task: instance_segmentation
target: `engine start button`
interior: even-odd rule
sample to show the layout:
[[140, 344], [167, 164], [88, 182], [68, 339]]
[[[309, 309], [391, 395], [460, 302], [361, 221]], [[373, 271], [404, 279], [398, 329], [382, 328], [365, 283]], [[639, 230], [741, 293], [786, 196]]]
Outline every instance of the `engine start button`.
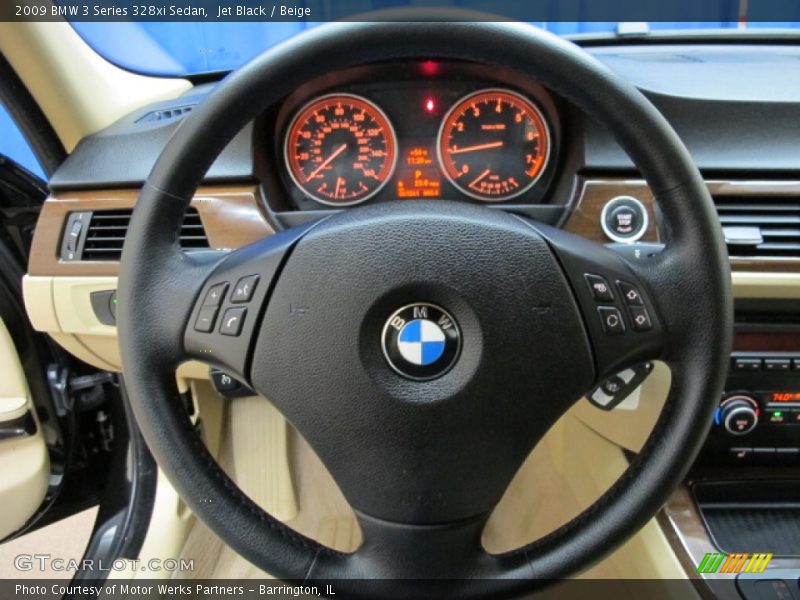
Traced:
[[645, 207], [639, 200], [631, 196], [618, 196], [609, 201], [604, 207], [601, 216], [601, 225], [608, 238], [614, 241], [630, 243], [639, 240], [644, 234], [648, 225], [648, 215]]

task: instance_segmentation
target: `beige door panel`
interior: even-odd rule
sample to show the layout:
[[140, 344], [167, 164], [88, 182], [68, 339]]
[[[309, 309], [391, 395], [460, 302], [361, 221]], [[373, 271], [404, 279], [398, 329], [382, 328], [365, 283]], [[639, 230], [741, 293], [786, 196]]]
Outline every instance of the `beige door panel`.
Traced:
[[[121, 372], [121, 362], [116, 327], [101, 323], [92, 308], [91, 296], [93, 292], [117, 289], [118, 277], [40, 276], [25, 275], [23, 279], [23, 293], [26, 311], [34, 329], [49, 334], [57, 343], [74, 356], [100, 369], [116, 372]], [[182, 391], [188, 388], [187, 379], [208, 379], [208, 367], [196, 361], [188, 361], [179, 367], [178, 374]]]
[[0, 513], [0, 539], [21, 527], [39, 508], [46, 494], [49, 476], [49, 458], [45, 441], [31, 400], [27, 381], [14, 344], [4, 323], [0, 319], [0, 363], [2, 370], [0, 377], [0, 426], [25, 417], [29, 412], [36, 425], [35, 434], [15, 437], [0, 441], [0, 505], [4, 508]]

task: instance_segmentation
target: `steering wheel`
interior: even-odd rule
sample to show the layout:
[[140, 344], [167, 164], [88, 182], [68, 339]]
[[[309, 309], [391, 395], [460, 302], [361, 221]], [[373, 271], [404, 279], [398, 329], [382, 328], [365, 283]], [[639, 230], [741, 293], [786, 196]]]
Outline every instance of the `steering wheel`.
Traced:
[[[356, 23], [324, 25], [271, 49], [224, 80], [174, 133], [141, 191], [124, 245], [120, 274], [119, 332], [123, 366], [136, 419], [155, 458], [187, 504], [220, 538], [251, 563], [283, 580], [338, 579], [337, 592], [374, 597], [408, 597], [420, 591], [415, 580], [449, 578], [447, 591], [456, 597], [485, 597], [523, 593], [583, 569], [621, 544], [651, 518], [681, 481], [704, 440], [723, 384], [731, 345], [732, 306], [728, 260], [713, 205], [699, 173], [677, 135], [645, 97], [575, 45], [521, 23]], [[318, 222], [288, 229], [231, 253], [183, 254], [177, 241], [184, 213], [206, 170], [236, 133], [261, 112], [310, 79], [344, 67], [402, 59], [453, 59], [506, 67], [530, 75], [608, 127], [633, 160], [658, 200], [665, 225], [666, 247], [660, 254], [634, 261], [579, 237], [508, 213], [466, 203], [439, 201], [382, 203], [345, 210]], [[481, 529], [518, 468], [552, 424], [594, 385], [625, 367], [655, 359], [664, 360], [673, 371], [669, 396], [653, 432], [622, 477], [586, 511], [551, 534], [517, 550], [493, 556], [480, 547]], [[198, 438], [176, 391], [175, 368], [190, 358], [223, 367], [271, 401], [315, 449], [354, 510], [365, 538], [357, 551], [341, 554], [293, 531], [260, 509], [226, 476]], [[601, 275], [617, 291], [613, 302], [598, 304], [584, 275]], [[634, 320], [614, 282], [633, 288], [646, 321]], [[242, 295], [242, 278], [253, 284]]]

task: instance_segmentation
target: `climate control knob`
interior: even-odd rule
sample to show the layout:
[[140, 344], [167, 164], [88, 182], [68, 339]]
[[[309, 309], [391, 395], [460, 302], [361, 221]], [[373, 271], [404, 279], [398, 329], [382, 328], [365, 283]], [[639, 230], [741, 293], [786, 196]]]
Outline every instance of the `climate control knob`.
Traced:
[[735, 395], [724, 400], [720, 406], [719, 413], [719, 421], [731, 435], [744, 435], [749, 433], [758, 425], [759, 410], [757, 401], [751, 397], [746, 395]]

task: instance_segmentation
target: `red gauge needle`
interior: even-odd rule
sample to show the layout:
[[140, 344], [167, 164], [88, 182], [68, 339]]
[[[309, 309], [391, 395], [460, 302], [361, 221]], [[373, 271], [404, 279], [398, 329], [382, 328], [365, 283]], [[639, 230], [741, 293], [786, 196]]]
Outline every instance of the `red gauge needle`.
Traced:
[[479, 182], [491, 172], [490, 169], [487, 169], [482, 173], [469, 184], [469, 188], [473, 186]]
[[306, 178], [306, 182], [308, 182], [312, 179], [323, 169], [327, 166], [339, 155], [347, 148], [347, 144], [343, 143], [326, 159]]
[[501, 147], [503, 146], [503, 142], [501, 141], [487, 143], [449, 150], [450, 154], [458, 154], [468, 152], [483, 150]]

